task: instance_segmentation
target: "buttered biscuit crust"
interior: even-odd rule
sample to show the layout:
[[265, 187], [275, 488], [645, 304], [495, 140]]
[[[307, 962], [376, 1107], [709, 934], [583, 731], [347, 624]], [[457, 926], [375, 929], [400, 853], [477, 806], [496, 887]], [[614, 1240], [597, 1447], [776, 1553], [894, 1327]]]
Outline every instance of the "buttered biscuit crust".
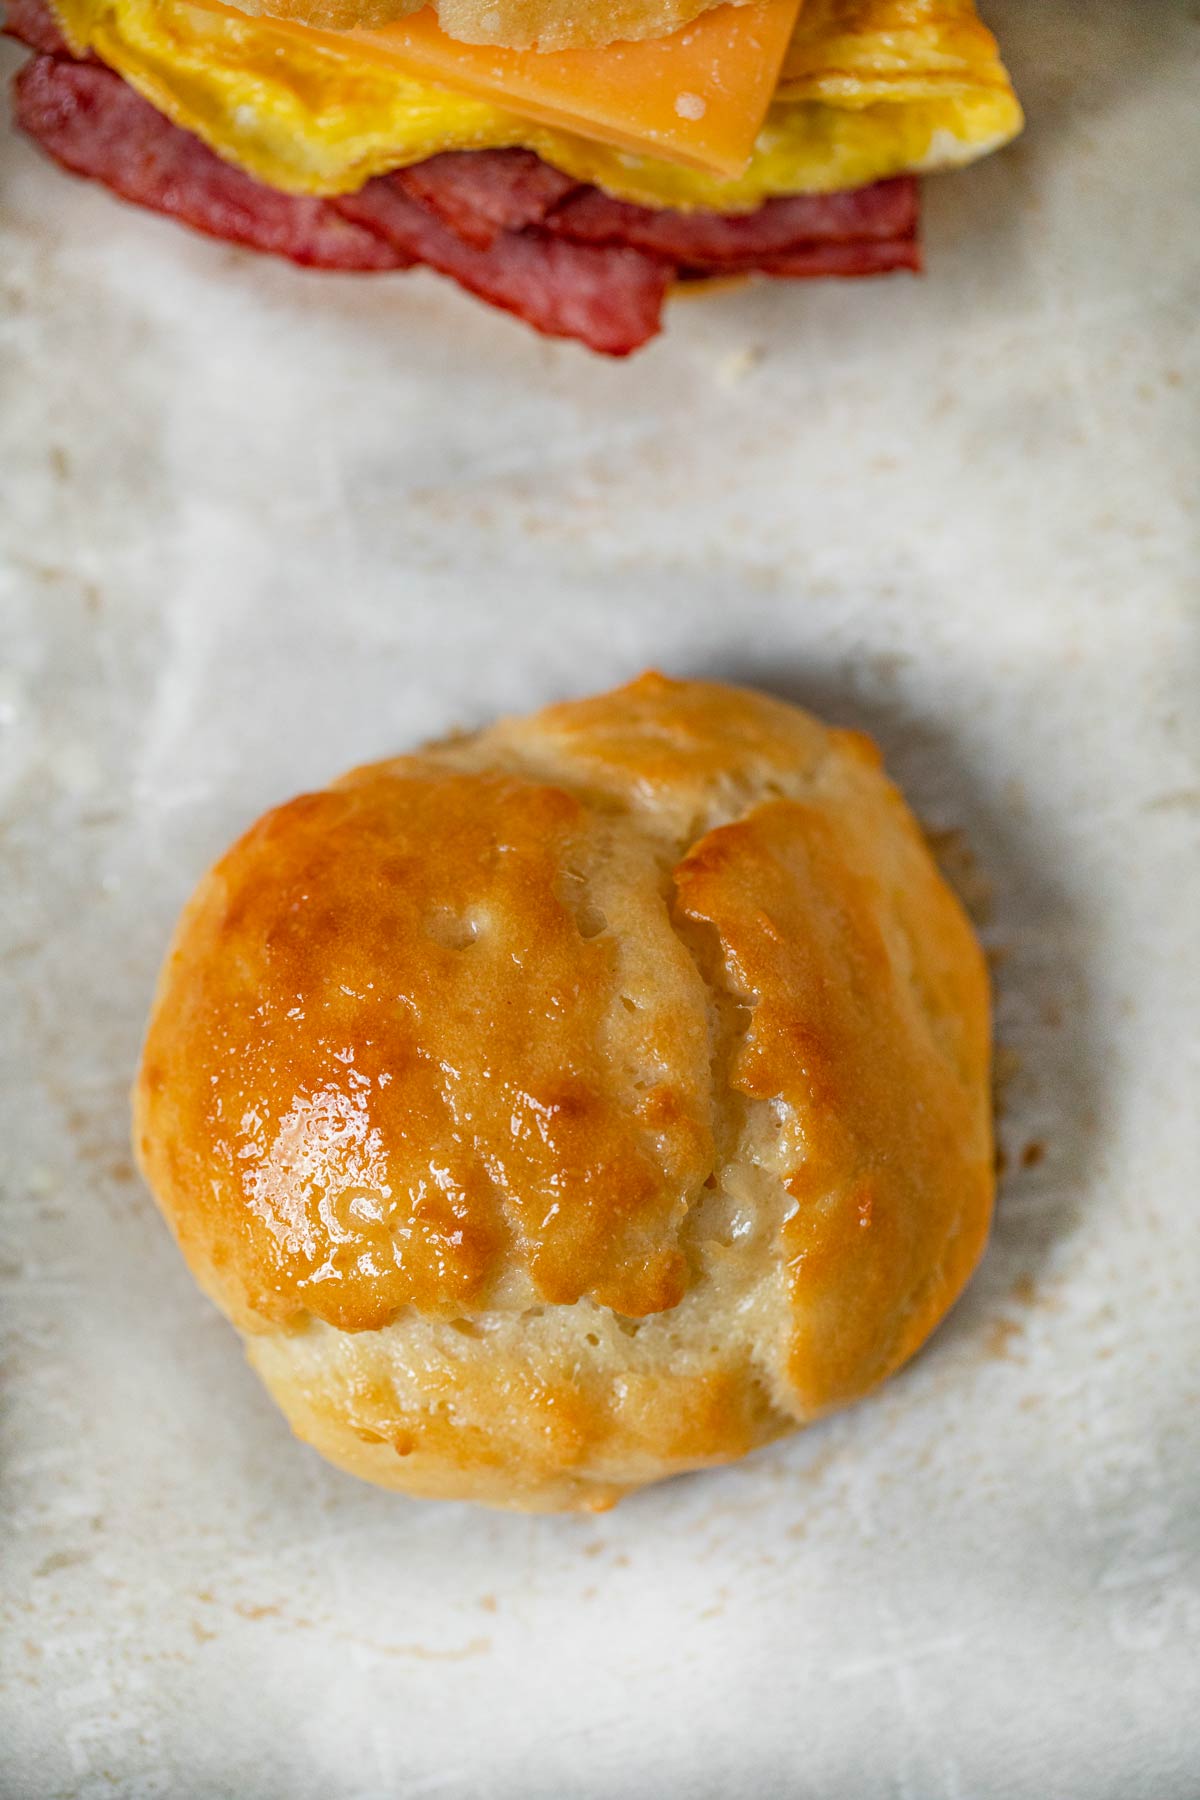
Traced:
[[867, 1392], [914, 1352], [956, 1298], [982, 1251], [992, 1204], [987, 977], [972, 931], [870, 742], [757, 693], [648, 675], [626, 687], [359, 770], [268, 814], [214, 867], [186, 909], [160, 981], [135, 1094], [135, 1139], [143, 1170], [198, 1279], [244, 1334], [251, 1359], [300, 1435], [355, 1474], [412, 1493], [535, 1509], [602, 1508], [642, 1482], [735, 1457]]

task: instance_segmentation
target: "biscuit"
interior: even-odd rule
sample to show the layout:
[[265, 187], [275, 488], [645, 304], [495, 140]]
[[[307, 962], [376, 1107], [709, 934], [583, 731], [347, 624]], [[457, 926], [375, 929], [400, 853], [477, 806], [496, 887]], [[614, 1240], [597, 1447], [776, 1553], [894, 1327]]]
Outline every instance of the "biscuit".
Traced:
[[639, 1484], [733, 1459], [865, 1394], [917, 1350], [963, 1288], [985, 1244], [993, 1196], [987, 975], [978, 943], [871, 742], [758, 693], [648, 674], [626, 687], [363, 768], [267, 814], [216, 864], [186, 908], [159, 982], [135, 1093], [135, 1145], [142, 1169], [198, 1281], [243, 1333], [250, 1359], [299, 1435], [340, 1466], [391, 1489], [532, 1510], [603, 1509]]
[[[550, 52], [670, 37], [723, 0], [569, 0], [448, 0], [433, 0], [433, 9], [443, 33], [458, 41], [498, 48]], [[333, 32], [383, 28], [420, 10], [427, 0], [230, 0], [243, 12]]]

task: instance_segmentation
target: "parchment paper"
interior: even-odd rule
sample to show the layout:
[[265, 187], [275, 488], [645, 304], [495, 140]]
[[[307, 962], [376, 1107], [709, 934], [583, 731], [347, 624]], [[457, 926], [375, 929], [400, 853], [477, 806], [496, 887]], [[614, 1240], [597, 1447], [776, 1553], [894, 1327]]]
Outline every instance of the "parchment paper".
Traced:
[[[7, 1796], [197, 1800], [652, 1800], [1194, 1800], [1200, 1793], [1197, 1042], [1197, 725], [1200, 17], [1190, 0], [996, 0], [989, 6], [1032, 120], [1020, 145], [973, 171], [927, 184], [927, 279], [758, 288], [674, 307], [667, 337], [625, 367], [545, 344], [424, 275], [390, 281], [312, 276], [200, 240], [68, 179], [10, 134], [0, 138], [0, 646], [5, 1424], [3, 1549], [7, 1606], [0, 1781]], [[1007, 1169], [993, 1245], [970, 1293], [916, 1364], [868, 1404], [725, 1472], [670, 1483], [597, 1520], [534, 1520], [409, 1502], [354, 1484], [293, 1442], [184, 1268], [128, 1161], [126, 1095], [154, 973], [177, 909], [207, 862], [267, 804], [430, 734], [620, 680], [648, 664], [756, 682], [874, 731], [969, 892], [996, 956]]]

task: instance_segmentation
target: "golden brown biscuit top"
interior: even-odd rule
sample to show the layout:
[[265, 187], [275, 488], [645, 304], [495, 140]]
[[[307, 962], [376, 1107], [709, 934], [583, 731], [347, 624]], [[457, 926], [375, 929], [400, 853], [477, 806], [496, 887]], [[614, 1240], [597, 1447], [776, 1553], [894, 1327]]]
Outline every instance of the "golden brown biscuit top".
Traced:
[[[450, 1314], [480, 1304], [512, 1261], [526, 1267], [537, 1298], [568, 1303], [587, 1293], [622, 1313], [641, 1314], [675, 1304], [685, 1279], [676, 1239], [690, 1193], [711, 1168], [705, 999], [700, 980], [664, 917], [619, 932], [624, 896], [613, 894], [608, 826], [563, 790], [505, 778], [454, 773], [412, 758], [355, 776], [349, 786], [301, 798], [271, 814], [222, 860], [196, 901], [148, 1044], [143, 1082], [155, 1101], [173, 1112], [170, 1140], [206, 1231], [225, 1242], [248, 1307], [277, 1320], [302, 1307], [347, 1329], [378, 1327], [405, 1305]], [[648, 848], [622, 845], [630, 876], [655, 891], [658, 878]]]
[[752, 1163], [779, 1187], [784, 1222], [777, 1250], [794, 1303], [788, 1379], [814, 1410], [856, 1386], [856, 1372], [920, 1337], [979, 1249], [990, 1197], [986, 976], [969, 929], [869, 743], [762, 696], [648, 675], [628, 688], [364, 770], [268, 814], [215, 866], [186, 910], [160, 984], [137, 1092], [137, 1142], [148, 1177], [201, 1281], [251, 1330], [311, 1315], [352, 1331], [384, 1326], [406, 1307], [445, 1317], [591, 1299], [623, 1316], [673, 1309], [707, 1267], [697, 1222], [730, 1165]]

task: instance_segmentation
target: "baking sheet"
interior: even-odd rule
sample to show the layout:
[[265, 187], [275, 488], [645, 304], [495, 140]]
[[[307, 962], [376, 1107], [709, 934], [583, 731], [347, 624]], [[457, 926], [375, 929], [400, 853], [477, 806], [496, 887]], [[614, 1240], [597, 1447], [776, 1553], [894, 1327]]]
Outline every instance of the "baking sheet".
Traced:
[[[0, 1709], [0, 1783], [6, 1796], [518, 1800], [776, 1800], [1193, 1800], [1200, 1791], [1197, 1058], [1197, 736], [1200, 23], [1194, 5], [1156, 0], [997, 0], [989, 6], [1032, 120], [1024, 140], [974, 171], [928, 184], [926, 281], [761, 287], [673, 308], [668, 336], [627, 367], [542, 343], [422, 274], [394, 284], [310, 276], [190, 237], [66, 178], [13, 136], [0, 137], [0, 898], [3, 1068], [5, 1684]], [[156, 965], [177, 909], [207, 861], [266, 804], [423, 736], [620, 680], [647, 664], [756, 682], [874, 731], [971, 896], [996, 959], [1007, 1169], [994, 1241], [975, 1285], [924, 1355], [875, 1399], [731, 1470], [670, 1483], [598, 1519], [528, 1519], [409, 1502], [356, 1485], [295, 1445], [184, 1269], [129, 1165], [125, 1097]]]

